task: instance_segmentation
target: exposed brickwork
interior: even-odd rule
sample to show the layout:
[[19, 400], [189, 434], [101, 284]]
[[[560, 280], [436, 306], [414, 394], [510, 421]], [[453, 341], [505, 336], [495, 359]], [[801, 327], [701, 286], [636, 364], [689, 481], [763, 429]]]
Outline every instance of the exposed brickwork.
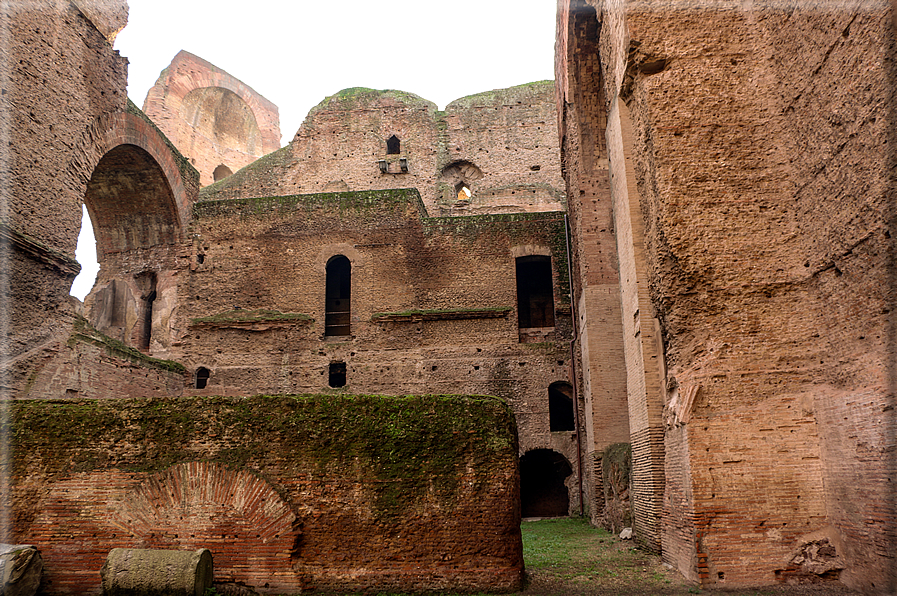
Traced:
[[[443, 112], [437, 112], [435, 104], [408, 92], [350, 88], [329, 97], [312, 109], [289, 146], [203, 192], [206, 199], [288, 195], [338, 191], [357, 191], [417, 187], [431, 215], [462, 215], [563, 210], [565, 201], [558, 152], [558, 140], [552, 100], [553, 85], [547, 81], [487, 92], [452, 101]], [[458, 200], [457, 184], [464, 182], [473, 194], [469, 199]], [[387, 140], [395, 135], [399, 142], [399, 154], [387, 154]]]
[[[897, 582], [892, 556], [897, 520], [889, 479], [894, 473], [893, 341], [889, 340], [894, 294], [889, 186], [886, 126], [893, 80], [885, 65], [895, 35], [887, 6], [839, 2], [782, 12], [774, 4], [725, 9], [714, 3], [667, 6], [663, 11], [641, 3], [591, 2], [598, 41], [576, 25], [587, 4], [562, 2], [558, 13], [569, 22], [558, 30], [567, 59], [558, 63], [558, 94], [565, 120], [568, 195], [573, 196], [583, 164], [595, 163], [594, 151], [570, 141], [571, 130], [595, 124], [588, 94], [606, 94], [597, 111], [606, 115], [617, 255], [591, 257], [594, 264], [618, 268], [633, 451], [636, 527], [659, 535], [665, 558], [689, 577], [705, 583], [758, 584], [813, 574], [793, 567], [799, 553], [822, 532], [844, 563], [840, 579], [871, 592], [892, 593]], [[647, 475], [650, 509], [639, 508], [639, 465]], [[577, 77], [576, 66], [590, 60], [600, 61], [593, 79]], [[660, 488], [664, 491], [662, 525], [653, 520]], [[591, 243], [587, 230], [574, 229], [578, 244]]]
[[[558, 85], [561, 95], [561, 128], [563, 132], [570, 228], [574, 239], [572, 261], [577, 320], [577, 368], [581, 373], [581, 392], [584, 402], [585, 447], [596, 461], [607, 445], [630, 440], [626, 396], [626, 382], [618, 281], [615, 266], [615, 242], [613, 234], [612, 207], [607, 166], [607, 151], [602, 132], [606, 129], [597, 47], [597, 23], [590, 9], [572, 14], [565, 36], [558, 44], [559, 51], [566, 51], [563, 70], [567, 78]], [[592, 493], [591, 502], [596, 505], [604, 495], [600, 477], [592, 477], [588, 483]], [[591, 520], [597, 524], [603, 515], [598, 507], [592, 507]]]
[[100, 569], [110, 548], [208, 548], [214, 556], [215, 581], [243, 583], [261, 593], [279, 594], [318, 589], [342, 591], [408, 589], [453, 590], [518, 589], [523, 571], [514, 422], [509, 409], [494, 399], [341, 397], [330, 396], [134, 401], [16, 402], [15, 411], [14, 536], [18, 542], [38, 545], [45, 561], [43, 591], [56, 594], [100, 594]]
[[223, 164], [232, 172], [281, 147], [281, 137], [278, 108], [247, 85], [201, 58], [182, 50], [175, 57], [148, 93], [142, 109], [173, 142], [199, 172], [202, 186], [215, 182], [214, 171]]

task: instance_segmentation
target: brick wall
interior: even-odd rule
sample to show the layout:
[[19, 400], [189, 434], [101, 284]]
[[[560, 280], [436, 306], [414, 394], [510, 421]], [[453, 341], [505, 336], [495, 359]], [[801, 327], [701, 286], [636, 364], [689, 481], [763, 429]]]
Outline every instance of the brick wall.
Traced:
[[145, 99], [143, 109], [200, 173], [202, 186], [215, 182], [214, 174], [216, 169], [223, 164], [232, 172], [281, 147], [281, 136], [277, 106], [225, 71], [182, 49], [162, 72]]
[[[592, 258], [596, 264], [619, 262], [624, 328], [637, 307], [640, 335], [646, 332], [644, 315], [654, 309], [661, 339], [626, 354], [627, 369], [667, 375], [657, 392], [647, 391], [648, 428], [657, 428], [657, 407], [664, 388], [664, 498], [661, 540], [664, 556], [687, 576], [706, 583], [743, 584], [798, 580], [814, 574], [798, 557], [806, 544], [822, 537], [836, 547], [838, 561], [827, 562], [832, 575], [871, 592], [892, 593], [895, 580], [886, 545], [894, 545], [895, 514], [886, 479], [893, 475], [892, 342], [889, 338], [894, 287], [889, 271], [891, 255], [888, 163], [884, 114], [892, 100], [886, 56], [894, 38], [887, 7], [840, 3], [785, 13], [765, 4], [748, 10], [714, 5], [671, 6], [662, 11], [634, 3], [603, 3], [595, 16], [600, 38], [596, 51], [579, 56], [568, 39], [567, 85], [577, 64], [594, 56], [600, 61], [601, 79], [577, 83], [588, 89], [602, 88], [609, 100], [608, 144], [623, 142], [623, 152], [610, 148], [610, 172], [615, 183], [625, 175], [629, 199], [636, 196], [644, 223], [644, 282], [639, 276], [640, 243], [635, 218], [615, 218], [619, 255]], [[570, 131], [593, 118], [567, 104], [566, 168], [572, 173], [595, 158], [569, 140]], [[635, 444], [643, 420], [632, 399], [642, 393], [642, 378], [629, 376], [630, 422]], [[666, 358], [659, 369], [646, 364], [653, 343]], [[627, 119], [633, 124], [631, 164], [625, 148]], [[576, 33], [574, 15], [566, 27]], [[646, 285], [652, 309], [643, 300]]]
[[14, 407], [13, 528], [16, 542], [37, 545], [44, 559], [43, 594], [100, 594], [99, 569], [111, 548], [210, 548], [214, 559], [215, 581], [239, 583], [270, 594], [311, 590], [513, 590], [519, 588], [523, 572], [514, 420], [508, 408], [495, 399], [463, 397], [283, 396], [277, 397], [152, 400], [17, 402]]

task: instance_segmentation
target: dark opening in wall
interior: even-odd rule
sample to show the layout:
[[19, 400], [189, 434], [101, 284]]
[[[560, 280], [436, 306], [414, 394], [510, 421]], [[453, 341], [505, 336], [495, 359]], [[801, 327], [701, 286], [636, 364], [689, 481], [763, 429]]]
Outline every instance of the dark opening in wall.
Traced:
[[233, 173], [226, 165], [221, 164], [214, 170], [213, 175], [213, 180], [216, 182], [225, 178], [229, 176]]
[[572, 467], [562, 454], [549, 449], [538, 449], [525, 453], [520, 460], [522, 517], [558, 517], [567, 516], [569, 511], [569, 495], [564, 480], [572, 474]]
[[135, 345], [138, 349], [145, 352], [149, 351], [151, 336], [152, 324], [153, 304], [156, 298], [156, 274], [153, 272], [145, 272], [134, 277], [141, 294], [138, 306], [138, 319], [139, 323], [136, 330]]
[[550, 432], [569, 431], [575, 431], [575, 423], [572, 393], [572, 387], [569, 383], [563, 382], [554, 382], [549, 387], [549, 406]]
[[387, 139], [387, 155], [396, 155], [400, 154], [400, 140], [394, 135]]
[[520, 328], [541, 328], [554, 326], [553, 286], [552, 281], [551, 260], [550, 256], [527, 256], [517, 258], [516, 263], [517, 292], [518, 302], [518, 324]]
[[345, 387], [347, 380], [347, 368], [345, 362], [332, 362], [329, 366], [329, 386], [334, 388]]
[[351, 327], [351, 263], [347, 257], [340, 255], [332, 258], [328, 261], [326, 270], [325, 307], [325, 336], [345, 336], [350, 335]]
[[470, 199], [472, 195], [472, 191], [467, 183], [462, 181], [455, 185], [455, 191], [457, 196], [457, 200], [461, 201]]
[[195, 378], [195, 389], [204, 389], [207, 387], [208, 381], [210, 377], [210, 370], [204, 367], [200, 367], [196, 369]]

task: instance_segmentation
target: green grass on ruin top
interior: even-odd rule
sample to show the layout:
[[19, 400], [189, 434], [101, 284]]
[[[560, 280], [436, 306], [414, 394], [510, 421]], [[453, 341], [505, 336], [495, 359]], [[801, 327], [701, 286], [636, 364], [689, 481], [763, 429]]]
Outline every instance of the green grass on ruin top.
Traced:
[[417, 189], [411, 188], [302, 194], [295, 195], [205, 200], [195, 203], [193, 209], [195, 218], [201, 218], [238, 213], [242, 215], [258, 215], [281, 211], [294, 211], [302, 209], [337, 209], [340, 213], [345, 212], [367, 213], [373, 215], [382, 214], [387, 207], [393, 209], [408, 205], [417, 210], [421, 217], [426, 217], [427, 213]]
[[69, 346], [76, 342], [88, 343], [103, 348], [110, 355], [139, 365], [182, 374], [186, 372], [186, 366], [176, 361], [154, 358], [120, 341], [103, 334], [96, 329], [83, 317], [77, 317], [74, 324], [73, 331], [68, 340]]
[[[512, 409], [501, 399], [489, 396], [441, 395], [389, 396], [380, 395], [304, 394], [296, 395], [259, 395], [252, 397], [211, 397], [84, 400], [16, 400], [11, 407], [10, 431], [16, 455], [15, 474], [21, 478], [38, 465], [48, 477], [64, 477], [73, 473], [114, 468], [137, 473], [158, 473], [185, 462], [200, 461], [219, 463], [236, 470], [264, 470], [274, 465], [284, 473], [326, 477], [338, 470], [368, 469], [375, 480], [369, 487], [376, 517], [385, 518], [404, 515], [435, 494], [443, 507], [454, 507], [465, 490], [489, 490], [495, 473], [506, 473], [518, 450], [516, 425]], [[476, 467], [476, 486], [461, 485], [471, 464]]]
[[308, 315], [303, 313], [285, 313], [277, 310], [261, 309], [252, 310], [236, 309], [208, 316], [191, 319], [192, 324], [212, 323], [210, 324], [221, 323], [261, 322], [292, 321], [312, 322], [315, 320]]
[[490, 105], [503, 104], [518, 97], [527, 97], [537, 94], [551, 93], [552, 103], [554, 99], [555, 82], [551, 80], [543, 80], [523, 84], [511, 87], [486, 91], [459, 98], [452, 101], [446, 106], [446, 112], [468, 109], [476, 105]]
[[481, 313], [510, 312], [513, 307], [485, 307], [483, 308], [457, 308], [435, 309], [415, 309], [403, 311], [387, 312], [377, 312], [372, 315], [371, 320], [374, 321], [380, 318], [391, 317], [417, 316], [459, 313], [472, 313], [470, 314]]

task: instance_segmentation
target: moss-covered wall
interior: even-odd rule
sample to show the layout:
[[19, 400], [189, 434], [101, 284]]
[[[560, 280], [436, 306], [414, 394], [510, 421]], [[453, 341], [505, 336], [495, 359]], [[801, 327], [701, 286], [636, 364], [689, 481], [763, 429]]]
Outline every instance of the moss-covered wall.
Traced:
[[44, 591], [49, 594], [97, 593], [100, 583], [99, 569], [107, 552], [113, 547], [211, 549], [215, 561], [216, 581], [242, 582], [263, 593], [294, 593], [308, 589], [444, 589], [484, 590], [517, 588], [522, 576], [515, 420], [509, 408], [496, 398], [451, 396], [404, 397], [307, 395], [104, 401], [15, 401], [10, 431], [15, 456], [12, 470], [14, 535], [17, 542], [38, 545], [45, 560]]

